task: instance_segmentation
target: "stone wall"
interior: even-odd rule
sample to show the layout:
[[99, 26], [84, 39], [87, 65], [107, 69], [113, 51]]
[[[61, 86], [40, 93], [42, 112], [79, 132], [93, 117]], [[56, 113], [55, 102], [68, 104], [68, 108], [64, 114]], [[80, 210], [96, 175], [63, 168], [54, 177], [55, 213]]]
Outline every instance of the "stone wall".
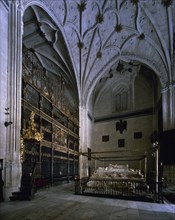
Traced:
[[164, 165], [163, 168], [163, 176], [165, 179], [165, 176], [167, 180], [167, 184], [170, 184], [175, 183], [175, 165]]
[[[92, 147], [93, 147], [92, 151], [95, 152], [112, 151], [116, 151], [117, 152], [110, 155], [108, 156], [114, 156], [114, 155], [118, 156], [123, 154], [126, 156], [135, 156], [144, 155], [146, 151], [147, 152], [148, 158], [148, 169], [153, 169], [154, 167], [153, 163], [153, 159], [150, 153], [152, 145], [150, 141], [150, 137], [152, 133], [153, 128], [152, 125], [152, 115], [148, 115], [146, 116], [142, 116], [133, 118], [129, 118], [125, 119], [127, 122], [127, 130], [124, 130], [122, 134], [118, 131], [116, 131], [116, 121], [119, 121], [118, 120], [103, 122], [95, 123], [94, 126], [93, 134], [92, 141], [93, 139]], [[124, 147], [120, 147], [118, 146], [118, 142], [120, 139], [124, 139]], [[103, 142], [102, 140], [102, 136], [106, 136], [108, 135], [109, 137], [109, 141]], [[139, 168], [139, 163], [130, 162], [131, 165], [135, 167], [132, 168]], [[141, 138], [134, 138], [134, 134], [136, 135], [137, 132], [141, 132]], [[122, 162], [125, 163], [127, 162]]]

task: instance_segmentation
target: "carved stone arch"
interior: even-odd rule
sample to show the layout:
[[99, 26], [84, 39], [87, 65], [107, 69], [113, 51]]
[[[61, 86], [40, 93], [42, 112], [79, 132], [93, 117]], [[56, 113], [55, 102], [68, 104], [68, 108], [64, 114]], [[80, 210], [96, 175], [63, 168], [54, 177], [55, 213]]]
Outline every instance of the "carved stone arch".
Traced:
[[167, 87], [168, 83], [168, 73], [164, 71], [163, 72], [155, 62], [151, 60], [151, 57], [149, 58], [141, 56], [138, 55], [140, 54], [122, 54], [121, 57], [118, 57], [117, 55], [116, 59], [114, 59], [104, 67], [102, 67], [100, 71], [95, 75], [93, 80], [92, 81], [88, 86], [84, 92], [83, 103], [83, 105], [87, 106], [91, 95], [96, 85], [99, 80], [110, 68], [112, 66], [120, 60], [124, 60], [124, 61], [128, 60], [128, 62], [132, 61], [141, 62], [139, 63], [145, 65], [148, 67], [153, 70], [159, 79], [161, 84], [161, 87], [162, 89]]
[[88, 87], [84, 91], [83, 95], [83, 99], [81, 100], [82, 104], [82, 105], [87, 107], [89, 102], [89, 100], [91, 96], [93, 91], [94, 91], [95, 87], [100, 79], [110, 68], [112, 66], [119, 61], [119, 56], [118, 56], [109, 63], [105, 66], [102, 67], [98, 73], [96, 73], [94, 78], [90, 85], [88, 85]]
[[66, 37], [65, 34], [62, 29], [62, 25], [60, 24], [55, 16], [51, 11], [51, 9], [50, 11], [48, 6], [47, 8], [47, 5], [43, 2], [36, 0], [26, 0], [23, 4], [23, 14], [24, 14], [26, 9], [31, 6], [38, 6], [48, 14], [58, 27], [63, 33], [62, 33], [66, 41]]
[[45, 2], [36, 0], [24, 0], [23, 3], [23, 16], [24, 14], [26, 9], [31, 6], [35, 6], [34, 5], [39, 7], [47, 13], [49, 17], [53, 20], [56, 25], [61, 32], [63, 36], [65, 42], [69, 53], [75, 74], [76, 81], [78, 93], [78, 97], [80, 97], [80, 84], [78, 76], [78, 71], [74, 62], [72, 51], [70, 48], [70, 46], [62, 24], [60, 24], [54, 13], [49, 9], [48, 5], [45, 4]]
[[105, 92], [107, 88], [105, 87], [106, 88], [102, 88], [95, 99], [93, 104], [96, 105], [99, 101], [101, 97]]
[[123, 59], [126, 59], [132, 61], [140, 62], [141, 64], [145, 65], [151, 69], [152, 69], [159, 79], [161, 84], [162, 89], [166, 87], [168, 82], [168, 73], [164, 71], [163, 71], [158, 67], [160, 66], [156, 64], [158, 63], [153, 62], [153, 61], [150, 56], [150, 58], [149, 58], [141, 56], [134, 54], [125, 54], [127, 55], [123, 55], [121, 56], [125, 58]]

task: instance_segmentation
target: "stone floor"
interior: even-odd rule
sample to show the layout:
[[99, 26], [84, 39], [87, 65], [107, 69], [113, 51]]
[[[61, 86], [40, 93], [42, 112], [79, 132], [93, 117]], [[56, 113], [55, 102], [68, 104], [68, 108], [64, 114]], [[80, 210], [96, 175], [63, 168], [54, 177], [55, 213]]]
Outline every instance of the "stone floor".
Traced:
[[72, 184], [68, 184], [51, 187], [48, 189], [44, 189], [37, 192], [33, 200], [29, 201], [18, 201], [12, 202], [12, 201], [0, 203], [0, 220], [93, 220], [119, 220], [117, 219], [124, 220], [171, 220], [175, 219], [175, 205], [167, 203], [163, 204], [152, 203], [122, 200], [107, 198], [88, 197], [79, 195], [74, 195], [74, 185]]
[[169, 185], [165, 188], [163, 190], [164, 197], [168, 200], [173, 204], [175, 204], [175, 184], [171, 184], [173, 185]]

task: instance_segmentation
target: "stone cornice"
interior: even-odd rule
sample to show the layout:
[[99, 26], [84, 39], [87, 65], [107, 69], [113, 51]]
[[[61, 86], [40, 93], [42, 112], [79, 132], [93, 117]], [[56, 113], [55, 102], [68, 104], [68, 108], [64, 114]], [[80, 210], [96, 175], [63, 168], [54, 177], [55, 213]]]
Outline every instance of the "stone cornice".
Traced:
[[129, 112], [123, 113], [125, 112], [116, 115], [104, 116], [103, 116], [96, 118], [95, 116], [94, 121], [96, 123], [108, 121], [114, 121], [120, 119], [132, 118], [145, 116], [150, 115], [154, 114], [153, 113], [153, 108], [149, 108], [147, 109], [141, 110]]

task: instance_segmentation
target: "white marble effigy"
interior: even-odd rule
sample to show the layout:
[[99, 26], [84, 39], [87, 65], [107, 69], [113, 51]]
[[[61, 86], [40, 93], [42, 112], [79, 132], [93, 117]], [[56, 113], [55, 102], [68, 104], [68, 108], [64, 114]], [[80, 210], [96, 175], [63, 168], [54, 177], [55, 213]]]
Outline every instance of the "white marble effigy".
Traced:
[[143, 179], [143, 174], [141, 174], [140, 170], [135, 170], [128, 167], [128, 164], [124, 165], [120, 165], [116, 164], [114, 165], [110, 164], [108, 167], [102, 168], [104, 167], [99, 167], [98, 169], [94, 171], [90, 179], [101, 179], [105, 178], [109, 179], [140, 179], [138, 180]]
[[128, 164], [124, 165], [119, 165], [117, 164], [113, 165], [111, 164], [107, 167], [100, 167], [96, 170], [95, 170], [87, 183], [86, 187], [94, 188], [97, 190], [101, 189], [108, 190], [110, 189], [115, 190], [121, 190], [125, 189], [127, 191], [133, 191], [137, 188], [143, 185], [146, 190], [147, 188], [148, 187], [144, 184], [145, 180], [143, 176], [143, 174], [141, 174], [140, 170], [136, 170], [129, 168]]

